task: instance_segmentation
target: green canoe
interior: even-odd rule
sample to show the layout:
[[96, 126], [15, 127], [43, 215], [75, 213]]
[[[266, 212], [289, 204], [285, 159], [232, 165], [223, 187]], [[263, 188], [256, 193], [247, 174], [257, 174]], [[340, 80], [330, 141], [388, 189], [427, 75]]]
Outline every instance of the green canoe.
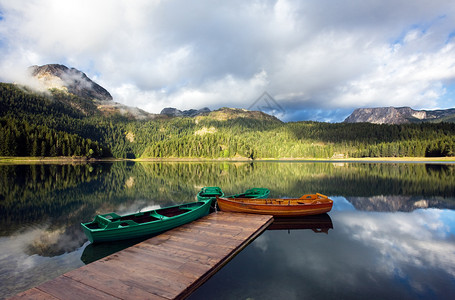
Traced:
[[266, 188], [254, 188], [246, 190], [244, 193], [240, 194], [236, 194], [231, 196], [226, 196], [226, 198], [249, 198], [260, 199], [264, 199], [269, 197], [270, 192], [271, 191]]
[[210, 200], [214, 202], [215, 201], [217, 196], [222, 197], [225, 195], [220, 187], [204, 187], [198, 192], [197, 196], [197, 200], [200, 201], [205, 201]]
[[193, 221], [208, 214], [213, 199], [205, 200], [148, 211], [121, 216], [115, 213], [110, 213], [96, 216], [92, 222], [85, 223], [81, 223], [84, 232], [90, 241], [93, 243], [122, 240], [154, 235]]

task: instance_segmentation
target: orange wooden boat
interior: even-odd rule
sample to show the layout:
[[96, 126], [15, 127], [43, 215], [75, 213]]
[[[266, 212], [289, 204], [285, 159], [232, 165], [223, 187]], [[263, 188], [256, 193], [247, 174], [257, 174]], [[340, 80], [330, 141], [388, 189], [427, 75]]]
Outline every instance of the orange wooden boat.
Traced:
[[222, 211], [247, 213], [272, 215], [278, 217], [296, 217], [310, 215], [315, 215], [329, 212], [332, 209], [333, 201], [324, 195], [318, 193], [316, 194], [308, 194], [298, 198], [288, 199], [284, 198], [274, 199], [261, 199], [239, 198], [231, 198], [217, 197], [217, 202], [219, 207]]

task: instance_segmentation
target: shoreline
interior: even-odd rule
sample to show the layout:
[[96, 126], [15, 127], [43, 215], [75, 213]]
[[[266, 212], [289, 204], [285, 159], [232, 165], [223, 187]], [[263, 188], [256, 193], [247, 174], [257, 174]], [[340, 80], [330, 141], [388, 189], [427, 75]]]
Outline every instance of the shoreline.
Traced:
[[0, 157], [0, 164], [84, 164], [91, 163], [114, 162], [126, 161], [133, 162], [329, 162], [336, 163], [359, 162], [390, 163], [423, 163], [427, 162], [434, 163], [455, 163], [455, 157], [375, 157], [353, 158], [338, 158], [334, 159], [320, 158], [261, 158], [252, 160], [252, 159], [239, 157], [235, 158], [139, 158], [135, 159], [117, 158], [105, 158], [99, 159], [80, 157]]

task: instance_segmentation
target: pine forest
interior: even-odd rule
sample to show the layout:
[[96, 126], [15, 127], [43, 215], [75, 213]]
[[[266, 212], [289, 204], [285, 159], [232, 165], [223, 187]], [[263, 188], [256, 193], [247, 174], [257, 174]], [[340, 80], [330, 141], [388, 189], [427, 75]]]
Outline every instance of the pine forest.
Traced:
[[373, 157], [434, 157], [455, 156], [455, 123], [420, 123], [397, 125], [381, 125], [366, 123], [328, 123], [308, 121], [284, 123], [274, 117], [260, 118], [235, 116], [237, 110], [221, 109], [229, 118], [218, 118], [215, 113], [191, 118], [177, 117], [160, 117], [148, 120], [137, 120], [117, 113], [109, 115], [100, 113], [92, 102], [56, 91], [51, 94], [39, 94], [12, 84], [0, 83], [0, 156], [8, 156], [55, 157], [59, 156], [95, 158], [196, 158], [219, 159], [289, 159], [293, 158], [314, 159]]

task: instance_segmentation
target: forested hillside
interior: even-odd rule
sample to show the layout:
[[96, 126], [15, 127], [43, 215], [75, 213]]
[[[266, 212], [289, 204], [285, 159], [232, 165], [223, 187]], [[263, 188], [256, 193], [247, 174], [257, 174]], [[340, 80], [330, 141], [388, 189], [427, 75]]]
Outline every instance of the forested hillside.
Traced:
[[167, 118], [143, 121], [126, 118], [118, 113], [107, 116], [100, 114], [89, 100], [56, 92], [52, 94], [37, 94], [9, 83], [0, 85], [0, 156], [80, 156], [92, 158], [110, 157], [125, 158], [304, 158], [392, 157], [455, 156], [455, 123], [428, 123], [393, 125], [378, 125], [367, 123], [338, 123], [302, 122], [284, 123], [275, 118], [259, 112], [249, 112], [226, 108], [193, 118]]

